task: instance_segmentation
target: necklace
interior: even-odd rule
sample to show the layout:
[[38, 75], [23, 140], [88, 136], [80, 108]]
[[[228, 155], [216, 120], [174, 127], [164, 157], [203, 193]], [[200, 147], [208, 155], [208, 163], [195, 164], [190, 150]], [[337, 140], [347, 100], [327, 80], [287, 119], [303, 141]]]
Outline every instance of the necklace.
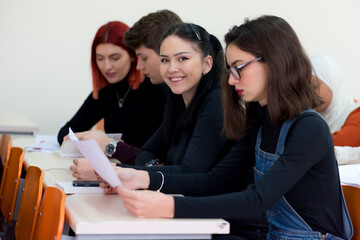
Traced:
[[119, 98], [119, 96], [118, 91], [116, 95], [118, 103], [119, 108], [122, 108], [127, 96], [131, 89], [131, 86], [130, 86], [123, 96], [124, 97]]

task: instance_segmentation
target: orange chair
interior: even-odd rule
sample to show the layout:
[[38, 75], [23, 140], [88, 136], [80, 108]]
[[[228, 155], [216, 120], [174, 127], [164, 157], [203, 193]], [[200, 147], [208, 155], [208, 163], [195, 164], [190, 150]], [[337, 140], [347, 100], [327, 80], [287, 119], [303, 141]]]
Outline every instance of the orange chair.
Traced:
[[342, 187], [346, 203], [350, 216], [353, 226], [354, 231], [353, 240], [360, 240], [360, 205], [359, 207], [360, 201], [360, 188], [358, 187], [351, 186], [347, 185], [342, 185]]
[[30, 166], [27, 171], [24, 182], [23, 191], [21, 197], [20, 205], [15, 227], [15, 234], [16, 240], [33, 240], [35, 231], [35, 228], [38, 216], [42, 194], [44, 173], [40, 168], [34, 166]]
[[4, 133], [1, 137], [0, 151], [0, 155], [3, 168], [5, 165], [5, 164], [9, 158], [10, 149], [12, 144], [12, 139], [11, 135], [5, 134]]
[[0, 209], [3, 215], [4, 219], [7, 223], [11, 222], [13, 218], [16, 202], [18, 189], [20, 181], [21, 173], [23, 162], [23, 157], [24, 153], [22, 149], [18, 147], [12, 147], [10, 153], [9, 159], [5, 166], [3, 174], [3, 181], [1, 182], [0, 193], [1, 193], [0, 198]]
[[13, 138], [10, 136], [12, 135], [4, 134], [1, 136], [0, 143], [0, 157], [1, 161], [0, 168], [0, 179], [2, 182], [4, 167], [6, 162], [8, 161]]
[[66, 197], [65, 193], [61, 190], [55, 187], [46, 187], [41, 203], [40, 209], [35, 231], [35, 235], [34, 239], [37, 240], [61, 239], [64, 224], [65, 212], [65, 203]]

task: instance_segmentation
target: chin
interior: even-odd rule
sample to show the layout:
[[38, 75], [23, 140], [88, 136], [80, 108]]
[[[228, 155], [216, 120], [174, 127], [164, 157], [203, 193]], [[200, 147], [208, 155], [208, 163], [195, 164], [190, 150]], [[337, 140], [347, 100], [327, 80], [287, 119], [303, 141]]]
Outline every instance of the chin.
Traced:
[[155, 85], [164, 83], [163, 79], [156, 79], [150, 78], [151, 83]]
[[177, 94], [175, 95], [179, 95], [183, 93], [183, 91], [178, 89], [171, 89], [172, 93]]

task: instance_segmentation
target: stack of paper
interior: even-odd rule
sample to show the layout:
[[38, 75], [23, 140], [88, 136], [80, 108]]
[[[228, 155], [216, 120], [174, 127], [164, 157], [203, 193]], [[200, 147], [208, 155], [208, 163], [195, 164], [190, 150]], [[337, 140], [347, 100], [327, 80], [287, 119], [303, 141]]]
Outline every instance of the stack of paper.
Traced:
[[46, 153], [47, 152], [51, 153], [55, 150], [59, 150], [60, 148], [60, 146], [58, 142], [57, 141], [56, 135], [36, 135], [35, 143], [31, 145], [26, 146], [28, 151], [41, 151]]
[[339, 172], [341, 183], [346, 185], [350, 185], [358, 187], [360, 187], [360, 164], [354, 164], [350, 165], [343, 165], [339, 166]]

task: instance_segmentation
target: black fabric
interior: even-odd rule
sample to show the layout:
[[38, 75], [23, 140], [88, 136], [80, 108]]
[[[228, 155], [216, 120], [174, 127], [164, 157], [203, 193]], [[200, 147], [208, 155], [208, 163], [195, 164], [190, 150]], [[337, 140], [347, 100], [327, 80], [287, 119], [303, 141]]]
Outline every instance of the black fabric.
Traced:
[[[343, 229], [341, 207], [341, 189], [338, 172], [338, 168], [334, 153], [334, 147], [329, 129], [325, 121], [317, 113], [306, 113], [298, 117], [290, 130], [286, 140], [284, 152], [270, 170], [255, 184], [251, 185], [244, 191], [239, 191], [252, 179], [244, 177], [254, 165], [254, 149], [259, 125], [249, 128], [245, 136], [237, 141], [237, 143], [223, 160], [208, 173], [180, 175], [176, 174], [165, 174], [165, 182], [161, 192], [174, 193], [180, 193], [192, 196], [209, 196], [207, 197], [175, 197], [175, 218], [214, 218], [221, 217], [229, 220], [244, 221], [258, 217], [283, 196], [285, 196], [289, 203], [310, 226], [314, 230], [323, 233], [328, 232], [334, 235], [342, 237]], [[272, 126], [267, 117], [267, 108], [258, 106], [258, 116], [259, 122], [263, 123], [262, 141], [261, 148], [266, 151], [274, 153], [280, 130], [279, 126]], [[150, 189], [158, 189], [161, 180], [156, 174], [150, 174]]]
[[118, 105], [117, 93], [120, 99], [129, 88], [125, 79], [120, 82], [106, 87], [100, 90], [98, 100], [93, 99], [92, 92], [88, 97], [73, 118], [62, 127], [58, 134], [58, 140], [61, 145], [64, 136], [68, 134], [68, 128], [71, 127], [74, 132], [86, 131], [90, 129], [102, 118], [104, 118], [104, 128], [106, 133], [123, 133], [122, 140], [129, 145], [133, 145], [139, 148], [145, 143], [160, 125], [163, 120], [165, 103], [168, 90], [166, 84], [152, 85], [149, 79], [145, 79], [136, 90], [130, 90], [121, 109]]
[[[223, 124], [221, 101], [221, 89], [218, 88], [211, 91], [207, 94], [202, 103], [194, 125], [182, 130], [178, 143], [170, 143], [165, 140], [165, 121], [145, 145], [141, 149], [136, 158], [136, 169], [145, 169], [149, 171], [160, 171], [170, 173], [184, 173], [205, 172], [210, 169], [223, 158], [232, 146], [232, 142], [227, 139], [225, 135], [221, 133]], [[149, 167], [143, 167], [148, 161], [154, 159], [159, 159], [165, 166]]]

